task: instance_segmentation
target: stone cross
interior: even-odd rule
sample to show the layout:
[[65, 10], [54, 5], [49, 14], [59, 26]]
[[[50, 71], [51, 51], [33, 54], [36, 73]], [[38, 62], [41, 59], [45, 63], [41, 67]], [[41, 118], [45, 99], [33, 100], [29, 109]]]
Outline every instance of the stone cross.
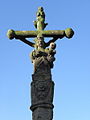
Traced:
[[[34, 47], [34, 50], [31, 52], [30, 57], [32, 62], [34, 66], [34, 73], [32, 74], [31, 91], [31, 106], [30, 108], [32, 111], [33, 120], [52, 120], [53, 118], [53, 107], [54, 107], [52, 103], [53, 103], [54, 87], [54, 82], [52, 81], [51, 68], [53, 68], [53, 62], [55, 61], [55, 57], [54, 57], [56, 53], [56, 49], [55, 51], [56, 46], [55, 42], [59, 37], [60, 39], [64, 37], [70, 38], [74, 35], [74, 31], [70, 28], [68, 28], [65, 30], [45, 30], [44, 31], [45, 27], [49, 24], [45, 23], [45, 14], [43, 8], [44, 7], [39, 7], [37, 12], [36, 15], [36, 20], [34, 21], [34, 25], [37, 30], [35, 31], [20, 31], [8, 30], [7, 35], [9, 39], [13, 39], [14, 38], [18, 39], [32, 47]], [[53, 37], [53, 39], [46, 42], [44, 40], [45, 37]], [[31, 38], [35, 37], [34, 40], [34, 42], [31, 42], [25, 38]], [[50, 46], [49, 47], [49, 48], [46, 47]]]
[[35, 31], [20, 31], [8, 30], [7, 35], [9, 39], [13, 39], [14, 38], [18, 39], [27, 38], [37, 37], [39, 35], [37, 34], [42, 34], [44, 38], [45, 37], [54, 37], [61, 38], [65, 37], [70, 38], [73, 36], [74, 32], [71, 28], [67, 28], [66, 30], [45, 30], [44, 32], [45, 27], [49, 24], [47, 23], [45, 23], [45, 14], [43, 10], [43, 7], [39, 7], [37, 12], [36, 15], [37, 17], [35, 22], [34, 20], [34, 25], [37, 30]]

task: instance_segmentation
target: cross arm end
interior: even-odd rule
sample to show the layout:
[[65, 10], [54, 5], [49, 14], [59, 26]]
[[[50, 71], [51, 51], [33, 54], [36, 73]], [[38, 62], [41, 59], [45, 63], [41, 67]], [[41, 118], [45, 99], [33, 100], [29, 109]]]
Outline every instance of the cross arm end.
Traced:
[[7, 33], [7, 37], [11, 40], [14, 39], [15, 35], [15, 31], [11, 29], [9, 29]]

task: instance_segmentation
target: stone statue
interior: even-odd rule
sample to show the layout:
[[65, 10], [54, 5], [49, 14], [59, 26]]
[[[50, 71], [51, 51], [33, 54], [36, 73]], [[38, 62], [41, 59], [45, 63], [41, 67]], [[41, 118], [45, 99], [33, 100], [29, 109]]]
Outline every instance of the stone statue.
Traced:
[[[30, 57], [32, 62], [34, 66], [34, 73], [32, 74], [31, 91], [31, 105], [30, 109], [32, 110], [32, 114], [33, 120], [52, 120], [53, 118], [53, 104], [54, 86], [54, 82], [52, 81], [51, 68], [53, 68], [53, 63], [55, 60], [56, 49], [55, 51], [56, 46], [55, 41], [58, 39], [62, 39], [63, 37], [72, 38], [73, 34], [74, 36], [74, 31], [70, 28], [65, 29], [67, 30], [44, 30], [47, 25], [47, 23], [45, 23], [45, 14], [43, 8], [44, 7], [39, 7], [37, 12], [36, 15], [36, 20], [34, 21], [34, 25], [37, 30], [35, 31], [19, 31], [9, 30], [7, 34], [7, 35], [9, 38], [10, 39], [14, 39], [12, 38], [18, 39], [23, 42], [34, 48], [34, 50], [30, 53]], [[53, 37], [53, 39], [48, 41], [49, 42], [45, 42], [44, 38], [46, 37]], [[30, 37], [35, 37], [34, 40], [34, 42], [32, 42], [26, 39], [27, 38], [32, 38]]]
[[45, 26], [46, 28], [47, 23], [43, 23], [45, 22], [45, 14], [43, 10], [43, 7], [39, 7], [37, 12], [36, 15], [37, 18], [35, 22], [34, 20], [34, 25], [37, 30], [44, 30]]
[[[36, 73], [36, 72], [39, 67], [41, 63], [41, 62], [45, 62], [45, 65], [46, 63], [50, 65], [50, 68], [53, 68], [53, 61], [55, 61], [55, 57], [53, 56], [57, 53], [56, 52], [54, 49], [56, 48], [56, 44], [54, 42], [59, 38], [55, 37], [51, 40], [46, 43], [44, 40], [44, 37], [42, 35], [38, 35], [34, 40], [34, 43], [29, 41], [24, 38], [21, 38], [20, 40], [25, 43], [32, 47], [34, 47], [34, 50], [31, 52], [30, 56], [31, 60], [34, 65], [34, 73]], [[48, 48], [46, 47], [51, 46]]]

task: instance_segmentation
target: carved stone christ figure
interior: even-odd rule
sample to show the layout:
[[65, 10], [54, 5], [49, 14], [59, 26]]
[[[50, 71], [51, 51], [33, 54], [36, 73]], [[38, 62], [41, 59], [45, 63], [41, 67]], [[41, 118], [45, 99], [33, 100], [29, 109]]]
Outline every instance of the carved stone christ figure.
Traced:
[[[47, 71], [48, 69], [49, 71], [47, 72], [50, 72], [50, 68], [53, 68], [53, 61], [55, 61], [55, 57], [54, 56], [56, 52], [55, 50], [56, 46], [56, 44], [54, 42], [59, 38], [55, 37], [57, 38], [54, 38], [48, 42], [46, 43], [44, 40], [44, 39], [43, 35], [39, 34], [34, 40], [35, 43], [29, 41], [24, 38], [20, 39], [22, 41], [32, 47], [34, 47], [34, 49], [31, 53], [30, 56], [31, 60], [34, 65], [34, 73], [38, 72], [36, 71], [41, 72], [45, 72], [45, 67]], [[42, 65], [42, 69], [40, 68]], [[48, 48], [46, 47], [51, 46]]]

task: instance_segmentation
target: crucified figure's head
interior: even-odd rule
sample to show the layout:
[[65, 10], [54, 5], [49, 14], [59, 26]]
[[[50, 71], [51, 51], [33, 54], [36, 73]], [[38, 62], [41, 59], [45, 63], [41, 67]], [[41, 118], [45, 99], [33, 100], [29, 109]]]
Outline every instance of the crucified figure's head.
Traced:
[[44, 38], [42, 35], [38, 35], [35, 41], [35, 42], [37, 49], [45, 49], [45, 45]]

